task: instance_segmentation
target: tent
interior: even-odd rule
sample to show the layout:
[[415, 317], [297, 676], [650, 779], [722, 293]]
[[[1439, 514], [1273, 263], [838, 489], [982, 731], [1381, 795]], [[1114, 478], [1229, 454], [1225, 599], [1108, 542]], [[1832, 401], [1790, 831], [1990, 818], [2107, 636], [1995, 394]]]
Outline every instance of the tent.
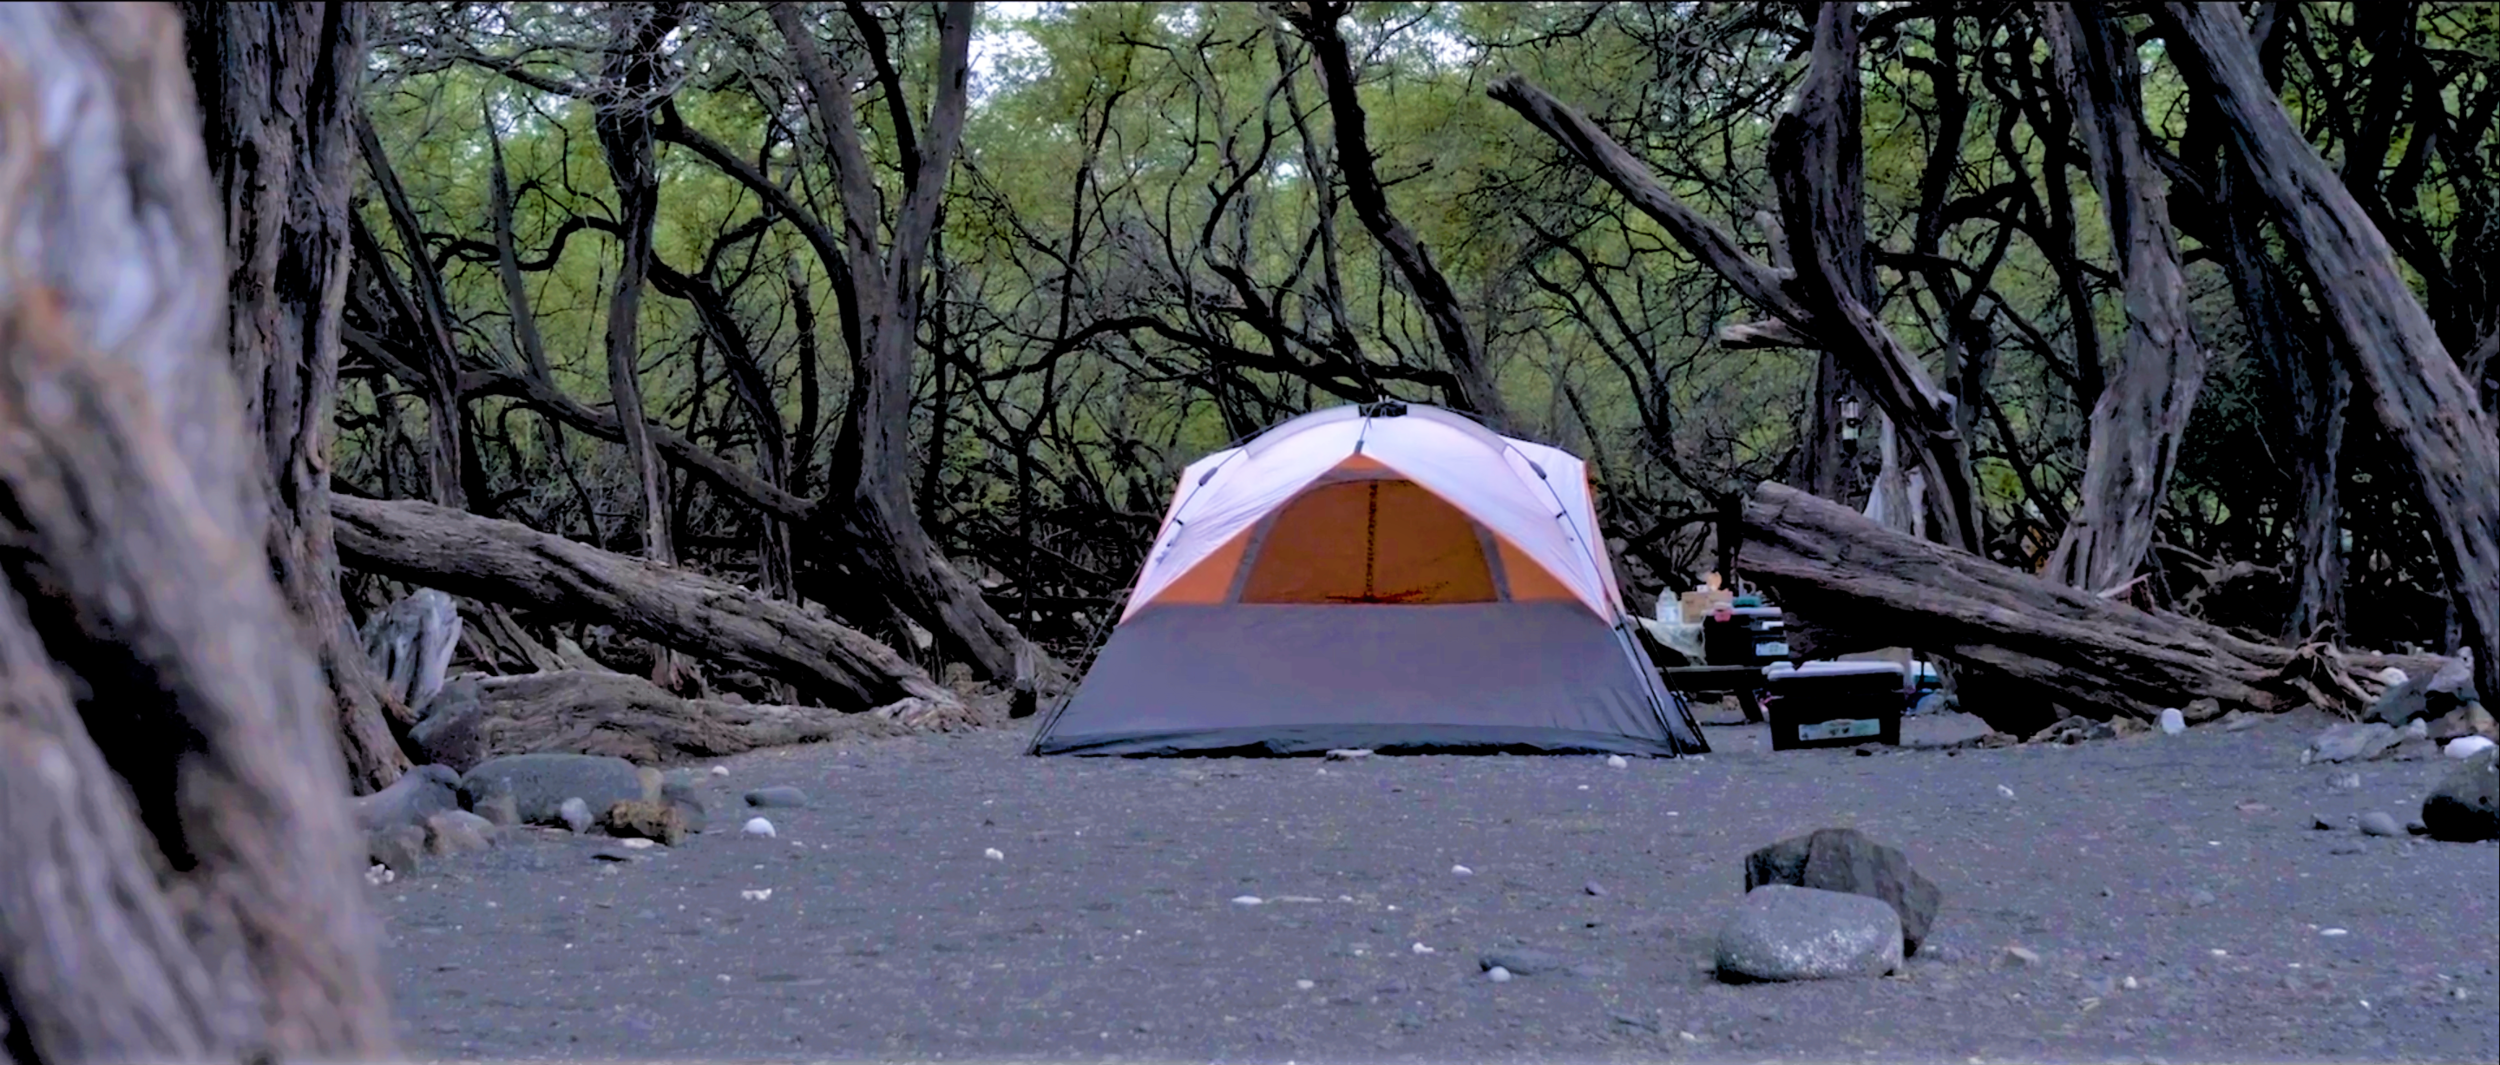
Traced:
[[1614, 753], [1670, 756], [1707, 750], [1687, 707], [1664, 689], [1637, 645], [1596, 522], [1585, 464], [1562, 450], [1500, 436], [1464, 416], [1429, 406], [1385, 403], [1322, 409], [1188, 466], [1118, 621], [1081, 683], [1037, 729], [1033, 753], [1106, 755], [1293, 754], [1362, 747], [1386, 753]]

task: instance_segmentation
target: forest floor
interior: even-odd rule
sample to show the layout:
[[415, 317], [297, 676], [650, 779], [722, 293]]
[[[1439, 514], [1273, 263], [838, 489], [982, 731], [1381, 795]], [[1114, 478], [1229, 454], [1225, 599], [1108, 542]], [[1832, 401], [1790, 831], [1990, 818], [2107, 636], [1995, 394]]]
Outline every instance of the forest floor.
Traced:
[[[2297, 752], [2325, 719], [2292, 715], [2234, 734], [2213, 727], [2055, 748], [1768, 752], [1766, 731], [1707, 707], [1711, 756], [1611, 768], [1599, 757], [1432, 757], [1317, 760], [1108, 760], [1022, 757], [1029, 728], [764, 751], [725, 760], [729, 775], [704, 777], [712, 831], [621, 864], [592, 857], [615, 841], [534, 831], [377, 888], [405, 1046], [417, 1058], [1083, 1060], [1246, 1062], [1692, 1060], [2131, 1061], [2500, 1060], [2500, 847], [2312, 830], [2374, 808], [2410, 820], [2444, 763], [2300, 766]], [[1716, 931], [1741, 895], [1745, 854], [1780, 838], [1847, 824], [1902, 849], [1945, 896], [1929, 945], [1894, 978], [1730, 987], [1708, 973]], [[807, 790], [812, 808], [768, 810], [779, 838], [740, 838], [744, 789], [787, 784]], [[1578, 967], [1494, 983], [1478, 970], [1481, 953], [1525, 944]], [[1972, 718], [1911, 717], [1904, 743], [1935, 743], [1983, 731]]]

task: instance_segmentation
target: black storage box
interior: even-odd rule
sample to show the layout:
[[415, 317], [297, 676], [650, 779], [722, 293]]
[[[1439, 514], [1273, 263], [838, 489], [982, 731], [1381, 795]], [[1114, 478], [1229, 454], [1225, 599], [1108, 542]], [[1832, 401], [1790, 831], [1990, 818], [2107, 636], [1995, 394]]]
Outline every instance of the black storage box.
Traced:
[[1788, 652], [1782, 611], [1773, 607], [1731, 608], [1729, 620], [1721, 621], [1714, 616], [1703, 620], [1704, 651], [1710, 665], [1726, 666], [1760, 666], [1787, 660]]
[[1816, 662], [1792, 669], [1776, 669], [1765, 672], [1770, 700], [1767, 709], [1774, 751], [1804, 748], [1854, 746], [1870, 742], [1897, 746], [1906, 685], [1900, 666], [1884, 662]]

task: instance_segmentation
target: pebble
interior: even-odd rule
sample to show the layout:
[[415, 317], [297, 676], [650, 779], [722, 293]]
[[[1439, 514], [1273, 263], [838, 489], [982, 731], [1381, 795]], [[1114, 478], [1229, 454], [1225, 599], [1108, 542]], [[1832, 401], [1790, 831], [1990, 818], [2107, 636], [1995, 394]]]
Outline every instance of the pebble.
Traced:
[[2186, 730], [2186, 724], [2182, 712], [2175, 708], [2168, 708], [2163, 710], [2160, 716], [2160, 728], [2165, 735], [2180, 735]]
[[1435, 953], [1435, 949], [1420, 942], [1415, 942], [1412, 946], [1412, 952], [1419, 955], [1426, 955]]
[[1314, 989], [1316, 985], [1314, 981], [1307, 979], [1300, 979], [1295, 982], [1296, 989], [1306, 991]]
[[1329, 750], [1326, 755], [1327, 759], [1335, 761], [1353, 761], [1371, 757], [1375, 753], [1370, 749], [1347, 748]]
[[2332, 830], [2333, 826], [2328, 820], [2321, 816], [2313, 815], [2311, 828], [2314, 830], [2323, 831]]
[[2337, 776], [2331, 779], [2331, 785], [2337, 789], [2348, 790], [2358, 789], [2362, 784], [2361, 776], [2357, 773], [2350, 773]]
[[986, 848], [983, 853], [984, 858], [988, 860], [999, 861], [1003, 861], [1004, 857], [1003, 852], [996, 848]]
[[2007, 962], [2030, 966], [2040, 964], [2041, 956], [2036, 952], [2020, 946], [2007, 947], [2002, 958]]
[[750, 889], [741, 891], [741, 898], [751, 901], [768, 901], [774, 889], [767, 888], [765, 889]]
[[1454, 865], [1450, 871], [1452, 875], [1463, 878], [1474, 876], [1473, 870], [1464, 865]]
[[2005, 798], [2014, 798], [2016, 794], [2009, 786], [2000, 784], [1996, 787]]
[[2494, 747], [2494, 741], [2478, 735], [2470, 735], [2451, 740], [2444, 749], [2446, 756], [2453, 759], [2467, 759], [2484, 750]]
[[2214, 904], [2218, 900], [2211, 892], [2200, 889], [2190, 893], [2187, 902], [2192, 907], [2202, 907]]
[[808, 806], [808, 797], [801, 789], [786, 785], [761, 788], [746, 792], [743, 798], [746, 806], [761, 808], [795, 808]]
[[710, 775], [715, 776], [725, 776], [729, 775], [729, 769], [723, 765], [714, 765], [709, 771]]
[[774, 838], [776, 834], [773, 824], [767, 819], [762, 817], [754, 817], [745, 822], [742, 829], [742, 834], [749, 837], [764, 838]]
[[1489, 980], [1496, 983], [1507, 982], [1512, 979], [1512, 974], [1504, 967], [1496, 965], [1486, 971], [1486, 975]]
[[2392, 837], [2404, 835], [2403, 828], [2388, 814], [2381, 811], [2371, 811], [2360, 816], [2360, 828], [2364, 834], [2373, 836]]
[[618, 841], [620, 845], [627, 849], [636, 850], [648, 849], [656, 845], [654, 841], [646, 838], [626, 838]]
[[1588, 895], [1594, 897], [1606, 897], [1607, 891], [1599, 884], [1591, 880], [1584, 885], [1584, 892]]
[[1621, 769], [1628, 767], [1629, 763], [1627, 759], [1620, 755], [1609, 755], [1606, 764], [1611, 768]]
[[1240, 906], [1255, 906], [1262, 905], [1265, 900], [1257, 896], [1249, 895], [1242, 895], [1229, 900], [1232, 904]]
[[2120, 984], [2121, 988], [2125, 990], [2137, 990], [2140, 986], [2138, 979], [2131, 975], [2123, 978]]
[[2428, 722], [2418, 718], [2411, 721], [2404, 730], [2407, 737], [2419, 739], [2428, 737]]
[[592, 825], [591, 813], [586, 802], [579, 798], [567, 798], [559, 806], [559, 815], [569, 829], [577, 834], [586, 833]]
[[2319, 934], [2324, 937], [2341, 937], [2349, 934], [2347, 929], [2337, 927], [2322, 929]]

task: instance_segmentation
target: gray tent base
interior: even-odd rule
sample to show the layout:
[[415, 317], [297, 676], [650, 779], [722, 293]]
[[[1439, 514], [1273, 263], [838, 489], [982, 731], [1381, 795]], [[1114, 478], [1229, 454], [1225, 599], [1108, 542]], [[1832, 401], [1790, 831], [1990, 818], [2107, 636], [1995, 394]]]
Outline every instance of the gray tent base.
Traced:
[[1511, 753], [1673, 755], [1707, 751], [1688, 713], [1628, 658], [1616, 631], [1575, 602], [1534, 601], [1435, 605], [1157, 604], [1118, 625], [1077, 690], [1041, 727], [1031, 748], [1035, 754], [1155, 756], [1298, 755], [1349, 747], [1404, 754]]

